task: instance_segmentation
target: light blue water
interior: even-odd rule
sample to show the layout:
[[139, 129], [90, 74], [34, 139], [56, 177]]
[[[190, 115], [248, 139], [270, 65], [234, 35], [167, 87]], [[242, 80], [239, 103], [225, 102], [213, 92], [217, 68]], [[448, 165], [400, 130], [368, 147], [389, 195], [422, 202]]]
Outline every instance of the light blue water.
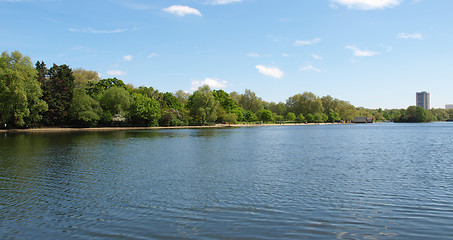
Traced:
[[88, 238], [109, 239], [453, 239], [453, 123], [432, 123], [428, 124], [394, 124], [291, 126], [221, 129], [201, 129], [39, 134], [7, 134], [0, 136], [0, 237], [23, 239], [84, 239]]

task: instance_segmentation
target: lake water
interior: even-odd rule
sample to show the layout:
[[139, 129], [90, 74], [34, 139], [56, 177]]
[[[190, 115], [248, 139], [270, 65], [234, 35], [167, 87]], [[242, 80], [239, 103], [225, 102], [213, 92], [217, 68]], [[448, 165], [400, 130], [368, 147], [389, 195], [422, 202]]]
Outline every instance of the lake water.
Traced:
[[453, 123], [431, 123], [427, 124], [393, 124], [289, 126], [216, 129], [200, 129], [31, 134], [0, 134], [0, 237], [4, 239], [85, 239], [89, 238], [106, 239], [453, 239]]

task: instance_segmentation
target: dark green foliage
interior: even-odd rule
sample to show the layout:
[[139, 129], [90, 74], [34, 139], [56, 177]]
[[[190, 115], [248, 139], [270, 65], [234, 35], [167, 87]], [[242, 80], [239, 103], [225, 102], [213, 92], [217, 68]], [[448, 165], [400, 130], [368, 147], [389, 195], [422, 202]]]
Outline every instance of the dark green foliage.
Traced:
[[263, 121], [264, 122], [268, 122], [273, 120], [273, 116], [271, 111], [267, 110], [261, 110], [259, 113], [259, 120]]
[[90, 87], [89, 90], [88, 89], [90, 95], [95, 96], [99, 96], [103, 94], [106, 90], [111, 88], [113, 87], [117, 87], [127, 89], [127, 88], [123, 81], [116, 78], [109, 78], [107, 79], [103, 79], [97, 82], [89, 82]]
[[129, 118], [133, 125], [144, 126], [158, 126], [158, 121], [160, 117], [160, 105], [157, 101], [145, 96], [141, 94], [133, 94], [133, 100], [129, 110]]
[[[72, 101], [74, 88], [75, 86], [74, 82], [74, 78], [72, 74], [72, 70], [66, 65], [59, 65], [54, 64], [52, 68], [47, 71], [47, 77], [43, 81], [42, 85], [43, 93], [43, 99], [48, 105], [48, 110], [49, 111], [45, 112], [43, 121], [48, 125], [62, 125], [69, 124], [70, 118], [70, 105]], [[38, 62], [37, 66], [40, 73], [40, 78], [43, 71], [43, 63], [41, 64]]]
[[171, 108], [179, 111], [180, 110], [183, 108], [183, 105], [176, 96], [175, 96], [171, 93], [167, 92], [163, 94], [163, 101], [165, 105], [163, 108]]
[[88, 127], [96, 126], [99, 120], [102, 113], [102, 109], [98, 101], [94, 100], [92, 97], [88, 95], [84, 89], [75, 89], [71, 105], [71, 113], [72, 123], [77, 126]]
[[104, 111], [103, 115], [102, 120], [106, 122], [115, 121], [120, 122], [125, 121], [126, 116], [127, 116], [131, 101], [131, 98], [129, 93], [126, 89], [119, 87], [114, 86], [106, 90], [102, 96], [100, 100], [100, 104]]
[[428, 121], [427, 116], [427, 110], [417, 106], [410, 106], [404, 111], [402, 111], [401, 117], [396, 121], [400, 122], [424, 122]]

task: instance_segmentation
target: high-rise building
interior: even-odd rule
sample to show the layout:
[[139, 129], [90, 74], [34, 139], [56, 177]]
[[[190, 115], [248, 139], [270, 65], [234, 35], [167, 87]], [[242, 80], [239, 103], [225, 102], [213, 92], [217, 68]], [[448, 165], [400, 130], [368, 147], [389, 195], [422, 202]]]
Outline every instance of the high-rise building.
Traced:
[[416, 106], [422, 107], [423, 108], [427, 110], [430, 109], [430, 94], [427, 92], [417, 92], [416, 95]]
[[445, 104], [445, 109], [449, 110], [447, 109], [453, 109], [453, 104], [447, 104], [446, 106]]

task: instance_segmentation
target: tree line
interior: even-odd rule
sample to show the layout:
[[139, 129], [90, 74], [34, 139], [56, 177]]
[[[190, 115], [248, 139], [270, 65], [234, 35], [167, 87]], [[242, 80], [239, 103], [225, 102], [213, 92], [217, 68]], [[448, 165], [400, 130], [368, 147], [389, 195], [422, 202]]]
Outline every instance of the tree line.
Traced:
[[250, 90], [246, 89], [242, 94], [235, 92], [228, 93], [222, 90], [213, 90], [206, 85], [190, 94], [180, 90], [174, 93], [167, 92], [163, 93], [151, 87], [135, 87], [116, 78], [100, 79], [98, 72], [81, 69], [72, 69], [66, 65], [53, 65], [49, 68], [42, 60], [33, 65], [30, 58], [17, 51], [11, 53], [3, 52], [0, 59], [0, 123], [2, 127], [13, 128], [56, 126], [91, 127], [100, 126], [173, 126], [204, 125], [218, 123], [257, 122], [294, 122], [303, 123], [308, 122], [319, 123], [328, 122], [351, 121], [358, 116], [371, 116], [378, 121], [427, 121], [453, 119], [453, 112], [441, 109], [423, 110], [413, 106], [407, 109], [391, 110], [357, 108], [348, 102], [328, 96], [319, 97], [309, 91], [289, 97], [285, 103], [266, 102]]

